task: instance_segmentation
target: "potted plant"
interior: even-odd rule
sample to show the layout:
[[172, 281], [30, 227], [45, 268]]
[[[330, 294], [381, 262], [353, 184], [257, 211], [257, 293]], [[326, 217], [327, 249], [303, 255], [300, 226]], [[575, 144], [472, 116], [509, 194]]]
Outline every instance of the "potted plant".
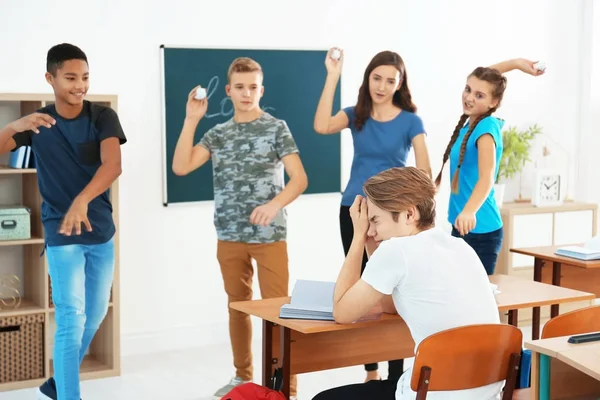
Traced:
[[521, 173], [525, 164], [531, 160], [529, 157], [533, 139], [542, 132], [540, 127], [535, 124], [522, 132], [516, 127], [512, 126], [502, 132], [503, 144], [503, 153], [500, 161], [498, 175], [494, 186], [496, 202], [499, 208], [503, 203], [505, 187], [505, 183], [500, 183], [500, 180], [511, 180], [517, 173]]

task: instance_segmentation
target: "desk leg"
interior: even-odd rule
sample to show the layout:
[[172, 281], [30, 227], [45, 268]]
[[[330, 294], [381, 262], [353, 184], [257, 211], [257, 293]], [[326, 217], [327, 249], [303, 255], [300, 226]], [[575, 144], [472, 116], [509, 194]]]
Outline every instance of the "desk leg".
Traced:
[[[532, 339], [535, 340], [539, 339], [540, 329], [540, 307], [533, 307], [532, 322]], [[539, 258], [535, 258], [534, 265], [534, 281], [541, 282], [542, 278], [542, 272], [543, 260]]]
[[540, 354], [539, 374], [539, 400], [550, 400], [550, 357], [544, 354]]
[[289, 399], [290, 393], [291, 365], [291, 332], [289, 328], [281, 326], [280, 329], [280, 368], [282, 368], [283, 376], [283, 384], [282, 391], [286, 399]]
[[266, 320], [263, 320], [263, 350], [262, 369], [263, 367], [262, 376], [262, 386], [266, 387], [270, 387], [271, 381], [273, 374], [273, 353], [272, 355], [273, 328], [274, 324]]
[[[561, 266], [562, 266], [560, 262], [553, 262], [553, 268], [552, 283], [553, 285], [560, 286], [561, 276]], [[551, 318], [558, 316], [559, 312], [559, 305], [557, 304], [551, 306]]]
[[518, 310], [509, 310], [508, 315], [508, 324], [513, 326], [517, 327], [518, 323]]

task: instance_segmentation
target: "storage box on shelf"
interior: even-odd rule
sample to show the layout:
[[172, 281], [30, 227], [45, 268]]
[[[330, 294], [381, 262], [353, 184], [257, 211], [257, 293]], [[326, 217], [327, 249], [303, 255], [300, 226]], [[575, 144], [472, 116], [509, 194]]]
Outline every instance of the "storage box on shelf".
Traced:
[[[536, 207], [528, 203], [506, 203], [502, 206], [501, 213], [504, 226], [504, 239], [497, 263], [496, 273], [518, 276], [529, 279], [533, 279], [533, 257], [526, 256], [510, 252], [511, 248], [535, 247], [540, 246], [565, 245], [584, 242], [596, 235], [598, 204], [575, 202], [567, 202], [560, 206], [542, 207]], [[588, 270], [572, 267], [564, 267], [561, 271], [561, 286], [595, 293], [600, 297], [600, 270]], [[542, 270], [542, 283], [552, 283], [552, 265], [545, 264]], [[560, 313], [587, 306], [591, 302], [579, 302], [560, 306]], [[533, 311], [525, 309], [519, 311], [519, 321], [531, 321]], [[550, 317], [550, 307], [541, 307], [541, 314], [542, 321]]]
[[[0, 359], [0, 392], [38, 386], [53, 374], [52, 362], [55, 327], [55, 310], [51, 300], [50, 280], [48, 274], [48, 267], [45, 257], [41, 255], [44, 248], [44, 234], [41, 219], [41, 206], [42, 202], [37, 183], [36, 169], [15, 169], [8, 166], [9, 156], [0, 156], [0, 207], [17, 205], [30, 211], [28, 216], [19, 214], [17, 222], [29, 217], [29, 237], [21, 235], [5, 240], [0, 240], [0, 301], [0, 324], [0, 348], [10, 350], [10, 354], [6, 356], [3, 350]], [[113, 206], [113, 215], [117, 229], [115, 237], [115, 274], [108, 313], [92, 343], [81, 367], [81, 379], [93, 379], [120, 375], [120, 367], [119, 240], [118, 182], [111, 189], [111, 199]], [[9, 121], [30, 113], [54, 101], [52, 94], [0, 94], [0, 126], [4, 126]], [[87, 100], [105, 105], [117, 110], [117, 97], [112, 95], [88, 95]], [[11, 299], [18, 291], [21, 301], [17, 308]], [[14, 275], [19, 279], [6, 279]], [[18, 289], [12, 286], [18, 281]], [[11, 217], [10, 221], [17, 220]]]
[[0, 317], [0, 349], [2, 349], [2, 357], [0, 357], [0, 383], [5, 383], [36, 380], [44, 377], [45, 364], [44, 333], [45, 313], [37, 313], [39, 314], [19, 315], [4, 317]]

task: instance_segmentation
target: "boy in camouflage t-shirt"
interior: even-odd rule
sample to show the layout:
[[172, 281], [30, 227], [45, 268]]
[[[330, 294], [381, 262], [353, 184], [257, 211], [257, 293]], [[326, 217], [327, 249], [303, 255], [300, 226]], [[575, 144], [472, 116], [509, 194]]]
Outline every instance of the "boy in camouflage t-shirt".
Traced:
[[[262, 71], [259, 64], [248, 58], [238, 58], [230, 65], [226, 90], [234, 106], [233, 118], [210, 129], [203, 137], [198, 145], [193, 145], [194, 134], [198, 123], [207, 111], [207, 99], [195, 100], [196, 87], [190, 92], [186, 109], [186, 119], [174, 154], [173, 169], [177, 175], [185, 175], [195, 170], [212, 158], [215, 208], [214, 221], [218, 237], [217, 254], [229, 303], [252, 299], [253, 267], [250, 260], [256, 259], [261, 298], [288, 296], [289, 275], [286, 236], [287, 232], [285, 207], [299, 196], [307, 187], [307, 179], [296, 144], [286, 123], [261, 110], [259, 102], [263, 92]], [[219, 399], [236, 386], [253, 379], [251, 344], [251, 321], [248, 315], [229, 308], [229, 328], [236, 376], [213, 395]], [[290, 387], [292, 397], [296, 394], [296, 380], [293, 376]], [[291, 179], [284, 186], [284, 168]]]
[[284, 187], [283, 165], [281, 158], [299, 151], [285, 121], [277, 119], [267, 113], [262, 113], [256, 120], [245, 123], [238, 123], [232, 119], [209, 130], [202, 138], [199, 144], [212, 153], [215, 209], [214, 220], [219, 240], [232, 242], [255, 243], [270, 243], [286, 240], [286, 221], [284, 209], [280, 210], [269, 225], [258, 225], [249, 221], [254, 209], [271, 201]]

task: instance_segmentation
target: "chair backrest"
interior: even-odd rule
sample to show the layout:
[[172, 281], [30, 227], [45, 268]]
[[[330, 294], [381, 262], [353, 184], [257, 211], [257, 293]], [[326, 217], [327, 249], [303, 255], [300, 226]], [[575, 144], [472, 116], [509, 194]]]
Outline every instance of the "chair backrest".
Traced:
[[514, 326], [502, 324], [481, 324], [464, 326], [443, 331], [432, 335], [423, 340], [418, 346], [414, 363], [411, 380], [411, 387], [413, 391], [417, 392], [422, 367], [429, 367], [431, 371], [428, 387], [428, 391], [445, 391], [469, 389], [483, 386], [507, 379], [512, 358], [520, 356], [522, 345], [522, 332]]
[[545, 324], [541, 334], [542, 339], [549, 338], [581, 334], [600, 331], [600, 305], [596, 306], [592, 306], [576, 310], [554, 317]]

